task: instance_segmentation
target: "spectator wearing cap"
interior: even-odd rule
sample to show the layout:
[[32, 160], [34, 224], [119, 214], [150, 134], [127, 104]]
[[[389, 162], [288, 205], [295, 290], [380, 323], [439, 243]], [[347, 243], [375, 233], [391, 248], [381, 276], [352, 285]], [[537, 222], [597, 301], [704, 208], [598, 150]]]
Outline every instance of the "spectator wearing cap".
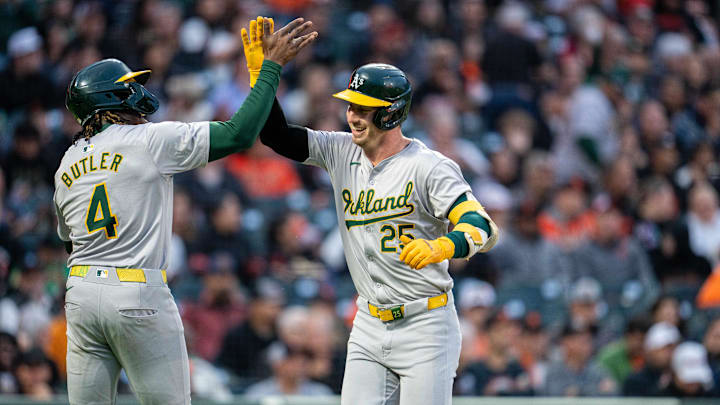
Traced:
[[285, 302], [285, 295], [281, 285], [270, 279], [263, 278], [257, 281], [250, 301], [246, 320], [238, 326], [230, 330], [225, 337], [220, 352], [216, 359], [217, 363], [242, 379], [243, 383], [251, 383], [268, 376], [268, 372], [261, 359], [263, 351], [277, 339], [275, 324]]
[[461, 357], [459, 369], [462, 370], [466, 364], [477, 361], [487, 356], [488, 352], [488, 339], [486, 325], [488, 318], [492, 313], [496, 298], [495, 289], [489, 283], [475, 279], [467, 279], [459, 284], [457, 301], [460, 314], [461, 327], [465, 333], [462, 342]]
[[308, 363], [312, 356], [311, 352], [305, 349], [292, 347], [280, 342], [275, 342], [267, 349], [266, 356], [273, 372], [272, 377], [252, 385], [244, 393], [250, 399], [259, 399], [269, 396], [286, 396], [291, 395], [314, 396], [325, 396], [332, 395], [332, 391], [326, 385], [308, 380], [306, 374]]
[[629, 375], [633, 373], [638, 372], [642, 369], [645, 363], [643, 345], [644, 339], [649, 326], [648, 322], [645, 318], [639, 317], [631, 320], [627, 324], [623, 338], [604, 347], [597, 355], [597, 362], [603, 366], [611, 375], [615, 380], [618, 386], [622, 386]]
[[643, 369], [636, 373], [630, 374], [625, 381], [623, 387], [623, 394], [627, 396], [639, 396], [644, 397], [661, 396], [672, 380], [671, 369], [671, 361], [674, 349], [681, 339], [680, 333], [674, 325], [664, 322], [659, 322], [649, 328], [644, 340], [645, 362]]
[[0, 108], [9, 111], [14, 111], [36, 107], [44, 108], [59, 104], [59, 100], [64, 99], [60, 94], [56, 94], [49, 74], [44, 70], [45, 59], [42, 38], [35, 27], [27, 27], [13, 33], [8, 40], [7, 47], [8, 56], [10, 60], [8, 67], [0, 73], [0, 94], [4, 94], [0, 101]]
[[520, 326], [518, 321], [509, 317], [503, 310], [495, 312], [487, 321], [488, 352], [484, 359], [468, 365], [456, 381], [456, 392], [465, 395], [501, 396], [514, 395], [532, 395], [532, 390], [530, 379], [528, 375], [517, 360], [511, 353], [512, 346], [518, 339]]
[[617, 391], [617, 385], [610, 375], [598, 364], [591, 360], [593, 349], [593, 335], [590, 329], [586, 327], [576, 328], [566, 324], [560, 338], [560, 342], [563, 353], [562, 358], [549, 364], [546, 377], [545, 385], [541, 391], [543, 395], [566, 397], [615, 395]]
[[170, 76], [167, 80], [165, 87], [168, 98], [167, 105], [162, 107], [157, 115], [153, 119], [157, 121], [165, 120], [187, 122], [209, 121], [213, 118], [214, 112], [212, 104], [207, 100], [206, 95], [208, 90], [209, 84], [205, 78], [199, 73], [187, 73]]
[[603, 289], [600, 283], [595, 279], [591, 277], [581, 277], [573, 283], [570, 287], [568, 295], [568, 317], [567, 324], [572, 328], [580, 329], [589, 328], [594, 335], [593, 340], [595, 348], [602, 347], [618, 337], [618, 321], [614, 319], [608, 319], [607, 313], [605, 309], [607, 305], [603, 298]]
[[707, 352], [701, 343], [693, 342], [685, 342], [680, 344], [674, 349], [672, 357], [672, 379], [670, 383], [662, 392], [662, 396], [675, 397], [709, 397], [716, 396], [712, 371], [708, 364]]
[[556, 189], [550, 205], [539, 214], [538, 219], [539, 229], [542, 236], [554, 243], [566, 252], [571, 252], [587, 241], [595, 224], [594, 213], [588, 208], [588, 186], [581, 178], [574, 178], [563, 183]]
[[685, 63], [693, 52], [693, 46], [692, 42], [688, 36], [682, 33], [674, 32], [665, 32], [658, 36], [655, 43], [654, 55], [659, 63], [658, 68], [664, 73], [681, 73], [685, 67]]

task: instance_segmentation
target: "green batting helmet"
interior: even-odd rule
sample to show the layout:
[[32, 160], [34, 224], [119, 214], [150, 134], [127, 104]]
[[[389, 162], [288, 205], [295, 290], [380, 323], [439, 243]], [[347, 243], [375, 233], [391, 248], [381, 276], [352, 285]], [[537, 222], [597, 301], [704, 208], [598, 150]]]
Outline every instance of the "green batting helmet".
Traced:
[[149, 79], [151, 70], [133, 71], [124, 63], [116, 59], [105, 59], [88, 66], [79, 71], [72, 79], [67, 89], [65, 103], [67, 108], [82, 126], [95, 114], [101, 111], [133, 110], [143, 115], [152, 114], [159, 108], [159, 100], [142, 85]]
[[373, 119], [373, 123], [379, 128], [385, 130], [391, 129], [401, 124], [408, 116], [411, 101], [412, 89], [409, 81], [404, 73], [400, 69], [388, 64], [371, 63], [361, 66], [352, 73], [347, 89], [333, 95], [335, 97], [359, 105], [370, 107], [379, 107]]

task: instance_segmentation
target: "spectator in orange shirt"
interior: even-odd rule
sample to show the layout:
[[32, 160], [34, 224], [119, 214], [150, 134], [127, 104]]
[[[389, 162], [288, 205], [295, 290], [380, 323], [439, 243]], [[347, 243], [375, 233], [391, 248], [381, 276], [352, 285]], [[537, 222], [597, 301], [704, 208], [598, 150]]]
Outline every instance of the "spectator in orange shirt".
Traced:
[[538, 216], [539, 229], [542, 236], [567, 250], [573, 250], [585, 242], [589, 237], [595, 225], [595, 216], [588, 208], [588, 196], [584, 182], [579, 179], [572, 179], [559, 187], [554, 196], [551, 205]]
[[301, 182], [296, 168], [293, 163], [274, 153], [271, 149], [260, 142], [256, 142], [246, 153], [232, 155], [228, 157], [228, 169], [243, 186], [251, 199], [280, 199], [301, 188]]

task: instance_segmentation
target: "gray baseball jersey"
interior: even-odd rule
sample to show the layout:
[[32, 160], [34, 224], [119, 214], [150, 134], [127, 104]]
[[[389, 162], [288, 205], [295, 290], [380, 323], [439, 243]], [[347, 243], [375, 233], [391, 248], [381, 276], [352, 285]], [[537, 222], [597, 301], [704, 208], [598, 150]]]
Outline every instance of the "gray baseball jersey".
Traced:
[[[164, 122], [138, 125], [112, 125], [87, 140], [79, 140], [65, 153], [55, 177], [55, 202], [58, 218], [58, 234], [63, 241], [72, 241], [73, 250], [68, 261], [69, 266], [84, 266], [85, 272], [68, 277], [65, 301], [68, 343], [67, 366], [68, 396], [71, 404], [114, 404], [121, 367], [125, 369], [134, 392], [142, 404], [190, 404], [189, 364], [179, 312], [161, 271], [167, 267], [172, 224], [173, 174], [207, 164], [209, 153], [209, 126], [208, 122], [194, 123]], [[145, 282], [123, 280], [113, 267], [143, 269]]]
[[81, 139], [68, 149], [55, 176], [55, 193], [54, 198], [58, 219], [58, 234], [63, 241], [72, 241], [73, 249], [67, 265], [99, 265], [159, 269], [167, 269], [171, 236], [173, 187], [172, 175], [205, 165], [209, 154], [209, 122], [190, 123], [163, 122], [138, 125], [112, 125], [86, 141]]
[[384, 160], [374, 167], [363, 153], [361, 148], [353, 143], [351, 134], [343, 132], [327, 132], [308, 129], [309, 158], [304, 162], [328, 170], [334, 190], [336, 209], [347, 262], [354, 283], [360, 296], [375, 304], [401, 303], [438, 295], [451, 289], [454, 282], [448, 273], [448, 261], [429, 265], [421, 270], [414, 270], [398, 259], [402, 248], [399, 238], [402, 234], [417, 238], [435, 239], [448, 233], [449, 221], [446, 217], [451, 206], [460, 196], [471, 191], [456, 163], [414, 139], [400, 152]]

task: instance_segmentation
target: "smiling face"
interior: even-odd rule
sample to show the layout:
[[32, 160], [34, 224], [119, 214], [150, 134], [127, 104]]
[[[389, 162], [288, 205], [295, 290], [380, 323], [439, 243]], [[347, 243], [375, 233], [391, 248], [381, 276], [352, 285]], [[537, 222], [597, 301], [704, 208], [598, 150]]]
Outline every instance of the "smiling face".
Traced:
[[377, 108], [358, 105], [356, 104], [350, 103], [347, 109], [346, 114], [347, 121], [351, 131], [354, 143], [361, 147], [364, 147], [375, 142], [380, 136], [381, 130], [374, 125], [373, 118]]

